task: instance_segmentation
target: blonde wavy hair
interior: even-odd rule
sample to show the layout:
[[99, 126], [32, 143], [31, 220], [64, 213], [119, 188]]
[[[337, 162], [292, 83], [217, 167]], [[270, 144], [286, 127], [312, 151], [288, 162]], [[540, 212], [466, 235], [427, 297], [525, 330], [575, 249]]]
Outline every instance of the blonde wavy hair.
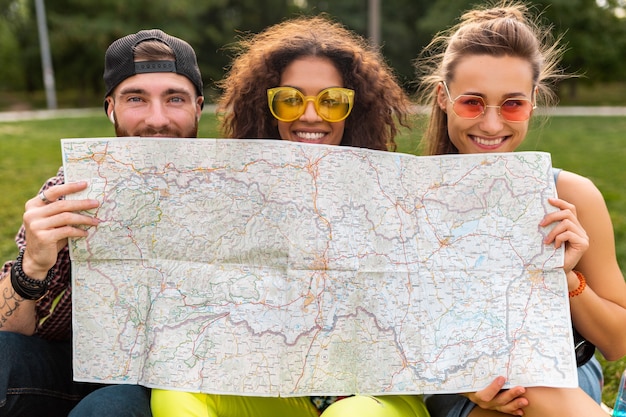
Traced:
[[556, 39], [551, 36], [551, 26], [542, 26], [539, 21], [539, 15], [532, 16], [529, 8], [525, 3], [510, 1], [501, 1], [494, 5], [486, 5], [466, 12], [462, 15], [458, 24], [438, 34], [424, 49], [415, 64], [418, 73], [419, 91], [419, 102], [429, 107], [431, 111], [427, 129], [422, 141], [423, 154], [429, 155], [452, 154], [459, 152], [449, 138], [447, 127], [447, 115], [437, 104], [437, 87], [442, 81], [451, 82], [454, 78], [456, 68], [461, 60], [470, 55], [510, 56], [526, 60], [531, 64], [537, 95], [533, 98], [539, 103], [550, 105], [556, 103], [556, 96], [553, 91], [552, 84], [565, 76], [558, 66], [564, 49], [560, 44], [560, 38]]

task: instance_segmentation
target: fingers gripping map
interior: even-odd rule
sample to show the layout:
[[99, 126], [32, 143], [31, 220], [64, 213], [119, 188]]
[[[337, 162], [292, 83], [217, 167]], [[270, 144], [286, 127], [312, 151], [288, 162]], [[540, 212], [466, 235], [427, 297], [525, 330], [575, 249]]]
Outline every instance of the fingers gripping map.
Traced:
[[538, 226], [544, 215], [554, 209], [547, 201], [556, 194], [549, 154], [537, 152], [426, 157], [337, 146], [310, 145], [268, 140], [108, 138], [61, 140], [66, 181], [88, 180], [88, 190], [69, 199], [96, 198], [102, 205], [91, 213], [103, 221], [84, 238], [71, 240], [75, 380], [135, 384], [188, 391], [267, 396], [465, 392], [485, 388], [498, 374], [507, 377], [509, 386], [578, 386], [562, 251], [542, 242], [549, 229]]

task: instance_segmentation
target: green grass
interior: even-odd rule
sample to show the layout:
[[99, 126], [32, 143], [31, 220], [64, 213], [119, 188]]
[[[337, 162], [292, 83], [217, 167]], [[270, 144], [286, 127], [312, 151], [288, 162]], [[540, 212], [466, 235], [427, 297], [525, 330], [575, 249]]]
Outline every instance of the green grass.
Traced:
[[[103, 114], [89, 117], [0, 123], [0, 217], [0, 259], [15, 259], [16, 253], [13, 238], [21, 223], [25, 200], [34, 197], [42, 183], [55, 174], [61, 162], [59, 138], [104, 137], [113, 135], [112, 126]], [[614, 224], [618, 259], [624, 272], [626, 264], [626, 188], [626, 171], [622, 168], [626, 157], [626, 137], [626, 117], [553, 117], [542, 123], [535, 123], [521, 149], [551, 152], [554, 166], [581, 174], [592, 179], [604, 195]], [[609, 405], [613, 404], [621, 372], [626, 366], [626, 359], [610, 363], [602, 361], [605, 373], [604, 402]], [[416, 128], [411, 132], [405, 132], [398, 140], [400, 152], [415, 153], [423, 117], [416, 117]], [[201, 120], [200, 137], [219, 137], [215, 117], [206, 113]]]
[[[98, 137], [114, 136], [112, 125], [102, 112], [101, 116], [78, 118], [68, 118], [0, 123], [0, 195], [0, 260], [14, 259], [16, 255], [16, 248], [13, 240], [16, 232], [21, 224], [25, 202], [34, 196], [45, 181], [55, 175], [61, 163], [60, 138]], [[203, 137], [213, 137], [217, 135], [216, 120], [209, 114], [201, 118], [200, 130]]]
[[626, 82], [596, 83], [590, 83], [590, 80], [586, 78], [578, 79], [573, 78], [562, 82], [559, 86], [560, 105], [583, 106], [626, 106]]

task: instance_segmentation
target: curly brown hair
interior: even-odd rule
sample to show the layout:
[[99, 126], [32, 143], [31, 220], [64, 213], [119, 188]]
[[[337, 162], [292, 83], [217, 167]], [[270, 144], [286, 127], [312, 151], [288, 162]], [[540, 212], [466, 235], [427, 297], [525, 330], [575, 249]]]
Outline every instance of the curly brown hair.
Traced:
[[267, 100], [267, 89], [278, 86], [284, 69], [294, 60], [305, 57], [321, 57], [330, 59], [342, 75], [344, 87], [355, 90], [355, 103], [352, 111], [346, 122], [341, 145], [381, 150], [396, 150], [395, 137], [398, 133], [399, 125], [406, 127], [411, 103], [378, 50], [370, 46], [365, 39], [324, 16], [294, 18], [272, 26], [255, 35], [244, 37], [233, 46], [235, 57], [227, 74], [217, 85], [224, 91], [217, 105], [217, 112], [220, 119], [222, 132], [228, 137], [246, 139], [280, 139], [276, 121], [269, 111]]

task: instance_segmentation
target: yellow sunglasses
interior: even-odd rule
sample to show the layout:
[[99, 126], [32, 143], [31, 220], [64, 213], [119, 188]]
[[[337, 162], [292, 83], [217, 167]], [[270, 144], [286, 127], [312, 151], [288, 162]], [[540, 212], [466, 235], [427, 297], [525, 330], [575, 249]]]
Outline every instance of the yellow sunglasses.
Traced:
[[347, 118], [352, 109], [354, 101], [354, 91], [350, 89], [337, 87], [333, 87], [322, 90], [317, 96], [305, 96], [298, 89], [291, 87], [276, 87], [267, 90], [269, 107], [272, 114], [276, 119], [285, 122], [291, 122], [296, 120], [304, 114], [308, 101], [312, 101], [318, 115], [324, 120], [330, 122], [338, 122]]

